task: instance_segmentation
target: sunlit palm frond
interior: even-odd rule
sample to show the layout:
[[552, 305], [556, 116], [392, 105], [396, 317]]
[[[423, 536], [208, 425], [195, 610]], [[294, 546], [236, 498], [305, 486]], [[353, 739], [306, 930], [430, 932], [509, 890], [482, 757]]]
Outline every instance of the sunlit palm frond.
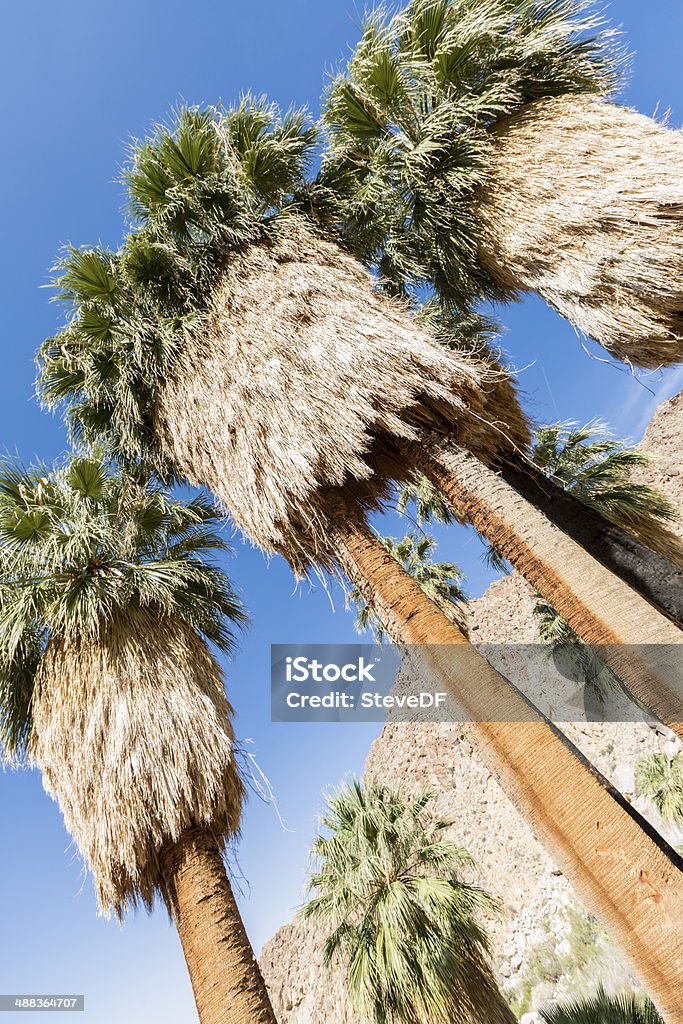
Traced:
[[667, 526], [679, 518], [677, 510], [663, 493], [633, 478], [633, 471], [650, 464], [650, 458], [646, 453], [611, 435], [607, 426], [598, 420], [582, 425], [567, 421], [540, 427], [536, 433], [530, 458], [545, 474], [560, 483], [572, 495], [677, 564], [683, 564], [683, 545]]
[[601, 986], [595, 995], [552, 1008], [542, 1010], [541, 1015], [545, 1024], [664, 1024], [661, 1017], [652, 1003], [644, 996], [631, 993], [623, 993], [616, 995], [609, 995]]

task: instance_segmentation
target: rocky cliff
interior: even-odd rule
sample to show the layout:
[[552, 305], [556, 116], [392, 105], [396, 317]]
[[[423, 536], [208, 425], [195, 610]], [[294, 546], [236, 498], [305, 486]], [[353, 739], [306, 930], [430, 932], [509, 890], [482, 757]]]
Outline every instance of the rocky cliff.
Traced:
[[[635, 984], [618, 954], [596, 922], [582, 908], [569, 885], [489, 773], [479, 763], [463, 729], [452, 723], [420, 724], [388, 723], [369, 751], [364, 777], [410, 791], [428, 789], [435, 794], [434, 812], [452, 822], [452, 837], [469, 850], [477, 864], [476, 881], [497, 896], [501, 904], [501, 916], [487, 923], [492, 940], [494, 960], [500, 983], [520, 1017], [529, 1022], [539, 1020], [536, 1011], [543, 1003], [590, 990], [600, 982], [615, 988]], [[352, 1024], [339, 971], [326, 972], [321, 968], [320, 935], [297, 918], [265, 945], [260, 962], [281, 1024]], [[562, 727], [570, 739], [589, 759], [670, 841], [679, 840], [646, 802], [634, 796], [633, 773], [638, 759], [652, 751], [677, 749], [671, 734], [649, 722], [566, 724]], [[515, 575], [494, 581], [484, 596], [470, 604], [470, 633], [473, 644], [533, 643], [537, 640], [533, 592], [523, 579]], [[683, 435], [683, 393], [659, 407], [641, 445], [655, 458], [646, 481], [666, 492], [683, 510], [683, 470], [680, 439]]]
[[[645, 451], [651, 456], [652, 463], [638, 471], [636, 478], [666, 493], [677, 509], [683, 510], [683, 391], [678, 394], [665, 402], [658, 407], [646, 431], [640, 446]], [[677, 523], [672, 524], [671, 529], [683, 539], [683, 514]]]

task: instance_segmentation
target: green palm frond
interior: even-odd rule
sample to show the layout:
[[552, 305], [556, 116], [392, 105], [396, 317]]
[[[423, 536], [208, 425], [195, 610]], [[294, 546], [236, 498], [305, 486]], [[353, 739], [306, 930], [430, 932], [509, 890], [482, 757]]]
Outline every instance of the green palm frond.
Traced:
[[27, 468], [7, 459], [0, 466], [0, 743], [8, 754], [20, 754], [29, 731], [32, 682], [43, 646], [50, 638], [92, 636], [132, 605], [151, 607], [160, 618], [173, 615], [222, 650], [231, 651], [235, 637], [234, 630], [246, 621], [244, 610], [229, 581], [212, 556], [228, 548], [219, 531], [222, 521], [214, 506], [201, 496], [185, 503], [172, 498], [156, 487], [144, 486], [109, 466], [102, 456], [73, 454], [54, 470], [41, 465]]
[[[431, 556], [436, 544], [432, 538], [424, 534], [407, 533], [400, 541], [390, 537], [381, 538], [381, 543], [433, 602], [439, 606], [446, 616], [462, 630], [466, 632], [466, 618], [463, 607], [468, 601], [462, 586], [465, 574], [454, 563], [433, 561]], [[352, 588], [348, 593], [347, 606], [355, 609], [357, 632], [371, 631], [378, 643], [384, 642], [386, 635], [381, 621], [358, 588]]]
[[27, 626], [21, 635], [11, 658], [0, 658], [0, 761], [18, 759], [26, 748], [32, 724], [32, 700], [35, 675], [43, 648], [43, 638], [36, 626]]
[[476, 915], [498, 909], [489, 895], [463, 880], [463, 871], [473, 866], [470, 856], [444, 835], [450, 823], [433, 819], [429, 811], [430, 795], [424, 793], [408, 798], [383, 786], [364, 786], [355, 780], [329, 799], [320, 832], [312, 847], [317, 866], [311, 878], [312, 896], [305, 909], [305, 916], [320, 922], [326, 934], [324, 953], [326, 963], [339, 959], [344, 964], [350, 1001], [360, 1018], [383, 1024], [429, 1020], [444, 1023], [469, 1018], [468, 1009], [477, 1004], [482, 1015], [495, 987], [488, 968], [488, 943]]
[[381, 9], [370, 15], [347, 69], [332, 78], [325, 97], [324, 118], [330, 144], [320, 179], [337, 187], [337, 216], [347, 239], [361, 258], [379, 267], [397, 292], [429, 284], [456, 306], [466, 309], [476, 298], [506, 298], [481, 268], [477, 258], [478, 223], [474, 211], [475, 192], [484, 179], [491, 144], [490, 127], [535, 99], [572, 93], [609, 93], [621, 77], [623, 59], [592, 4], [581, 0], [478, 0], [415, 0], [393, 18]]
[[610, 995], [601, 987], [593, 996], [550, 1009], [541, 1010], [541, 1015], [546, 1024], [663, 1024], [663, 1020], [652, 1003], [646, 997], [628, 993]]
[[679, 754], [672, 756], [660, 753], [653, 753], [641, 759], [636, 766], [635, 779], [636, 791], [651, 800], [664, 821], [671, 825], [683, 826], [683, 757]]
[[419, 527], [434, 522], [449, 525], [458, 520], [452, 507], [444, 498], [440, 491], [423, 474], [415, 474], [412, 480], [404, 485], [399, 494], [397, 504], [397, 511], [402, 515], [407, 515], [410, 509], [414, 510], [415, 521]]
[[492, 317], [468, 308], [463, 309], [455, 306], [446, 304], [433, 297], [423, 303], [416, 314], [416, 322], [424, 324], [439, 342], [452, 350], [468, 352], [484, 358], [500, 360], [505, 357], [497, 341], [501, 326]]

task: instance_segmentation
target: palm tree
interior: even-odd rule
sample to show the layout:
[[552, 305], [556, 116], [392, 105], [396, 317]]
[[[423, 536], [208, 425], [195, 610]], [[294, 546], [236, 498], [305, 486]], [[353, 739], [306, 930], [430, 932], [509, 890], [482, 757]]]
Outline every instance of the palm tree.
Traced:
[[679, 753], [672, 756], [662, 753], [653, 753], [642, 758], [636, 766], [635, 781], [636, 791], [651, 800], [660, 815], [666, 823], [683, 829], [683, 758]]
[[210, 552], [226, 548], [216, 529], [219, 519], [213, 506], [200, 496], [185, 504], [110, 470], [100, 457], [71, 457], [56, 471], [4, 462], [0, 477], [0, 738], [6, 755], [40, 767], [46, 791], [59, 803], [64, 819], [92, 875], [100, 911], [120, 917], [140, 904], [151, 910], [156, 896], [162, 898], [175, 922], [183, 946], [202, 1024], [227, 1024], [248, 1019], [273, 1024], [275, 1019], [222, 862], [225, 844], [238, 833], [245, 788], [236, 762], [231, 708], [226, 699], [220, 671], [208, 645], [230, 652], [234, 643], [233, 629], [245, 621], [244, 611], [226, 576], [210, 559]]
[[[394, 641], [422, 646], [435, 674], [459, 701], [486, 763], [590, 903], [597, 907], [664, 1007], [676, 986], [657, 966], [674, 937], [669, 907], [683, 881], [670, 856], [499, 674], [482, 658], [372, 534], [365, 517], [415, 465], [406, 464], [405, 444], [454, 434], [483, 460], [511, 442], [522, 448], [528, 443], [527, 427], [510, 382], [485, 359], [448, 350], [411, 319], [403, 306], [376, 293], [365, 270], [339, 245], [322, 237], [305, 212], [310, 196], [304, 173], [313, 138], [302, 114], [291, 112], [280, 119], [271, 107], [247, 98], [229, 112], [182, 110], [173, 129], [163, 129], [136, 147], [127, 182], [136, 223], [119, 253], [97, 249], [69, 250], [59, 272], [62, 293], [72, 306], [68, 324], [42, 351], [42, 394], [51, 404], [66, 399], [72, 432], [87, 439], [105, 438], [120, 459], [167, 478], [181, 478], [209, 487], [245, 534], [265, 551], [281, 553], [297, 572], [340, 568], [374, 608]], [[639, 879], [644, 872], [662, 891], [659, 903], [643, 902]], [[608, 855], [610, 841], [627, 854], [627, 872]], [[454, 643], [460, 647], [457, 659], [443, 650]], [[645, 628], [651, 611], [642, 601]]]
[[601, 987], [594, 996], [549, 1009], [542, 1010], [541, 1015], [545, 1024], [663, 1024], [662, 1018], [649, 1000], [640, 996], [628, 993], [610, 997]]
[[[334, 563], [334, 551], [325, 545], [330, 514], [351, 522], [355, 509], [380, 505], [388, 480], [420, 467], [499, 549], [508, 542], [509, 557], [587, 642], [667, 646], [683, 639], [677, 629], [558, 531], [548, 531], [545, 518], [513, 489], [503, 492], [498, 477], [481, 466], [528, 445], [528, 427], [511, 382], [488, 354], [445, 349], [400, 306], [375, 293], [365, 270], [338, 245], [322, 237], [304, 211], [323, 189], [306, 181], [306, 162], [315, 138], [302, 113], [291, 112], [283, 118], [264, 102], [248, 98], [222, 115], [210, 110], [182, 110], [173, 129], [163, 128], [135, 148], [127, 180], [135, 227], [119, 254], [96, 249], [68, 251], [58, 281], [74, 315], [64, 331], [43, 346], [43, 393], [48, 401], [70, 400], [72, 426], [78, 437], [105, 434], [127, 459], [143, 459], [166, 479], [178, 475], [212, 490], [248, 536], [266, 550], [284, 554], [297, 571]], [[636, 697], [674, 728], [683, 718], [683, 706], [670, 681], [624, 646], [614, 652]], [[474, 456], [453, 445], [453, 434]]]
[[[390, 537], [381, 538], [381, 543], [412, 578], [416, 581], [423, 591], [466, 636], [467, 626], [463, 606], [468, 601], [462, 588], [463, 574], [459, 567], [450, 562], [435, 562], [430, 558], [435, 546], [434, 539], [424, 534], [418, 537], [415, 533], [408, 533], [399, 541]], [[378, 643], [384, 643], [385, 631], [375, 611], [365, 600], [360, 590], [355, 586], [348, 593], [347, 604], [356, 609], [356, 627], [359, 632], [371, 631]]]
[[508, 301], [527, 291], [536, 292], [583, 333], [620, 359], [649, 368], [683, 359], [683, 256], [678, 217], [683, 192], [678, 171], [683, 155], [683, 134], [610, 100], [622, 76], [623, 54], [588, 0], [415, 0], [392, 18], [381, 9], [370, 17], [346, 71], [334, 77], [327, 93], [325, 115], [332, 154], [321, 177], [342, 201], [336, 212], [362, 258], [378, 265], [391, 288], [400, 291], [429, 283], [448, 301], [464, 307], [481, 298]]
[[445, 837], [449, 822], [432, 820], [428, 813], [429, 794], [409, 798], [382, 786], [364, 786], [356, 780], [331, 797], [312, 850], [318, 865], [311, 878], [312, 897], [305, 907], [305, 917], [321, 922], [325, 931], [324, 961], [328, 966], [338, 958], [343, 965], [349, 1000], [359, 1020], [378, 1024], [445, 1024], [483, 1022], [490, 1024], [511, 1024], [516, 1020], [497, 987], [489, 961], [488, 940], [477, 919], [480, 913], [497, 909], [490, 895], [462, 881], [462, 870], [473, 865], [467, 853]]

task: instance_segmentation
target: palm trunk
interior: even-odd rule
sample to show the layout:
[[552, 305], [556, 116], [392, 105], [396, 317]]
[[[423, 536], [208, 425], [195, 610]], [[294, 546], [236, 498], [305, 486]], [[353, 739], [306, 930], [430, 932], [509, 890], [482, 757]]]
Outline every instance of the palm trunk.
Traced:
[[543, 514], [496, 473], [455, 445], [425, 447], [412, 444], [406, 454], [444, 495], [461, 517], [471, 523], [570, 624], [576, 633], [588, 644], [601, 645], [600, 655], [639, 703], [679, 735], [683, 737], [683, 700], [681, 694], [680, 657], [673, 657], [683, 640], [683, 632], [590, 555], [580, 545], [547, 520]]
[[[668, 559], [679, 554], [675, 551], [656, 551], [607, 519], [596, 510], [585, 505], [571, 493], [546, 476], [527, 460], [512, 454], [499, 463], [501, 475], [516, 490], [541, 510], [546, 517], [580, 545], [590, 554], [678, 625], [683, 625], [683, 569], [677, 559], [673, 562]], [[671, 534], [671, 539], [681, 545], [677, 538]]]
[[[554, 727], [535, 713], [521, 695], [483, 659], [453, 624], [449, 622], [367, 528], [346, 523], [334, 536], [340, 562], [351, 581], [372, 605], [392, 638], [401, 644], [424, 645], [423, 654], [431, 672], [458, 701], [481, 758], [588, 907], [599, 917], [646, 987], [667, 1024], [683, 1024], [683, 958], [683, 862]], [[462, 645], [456, 659], [444, 645]]]
[[169, 901], [188, 967], [201, 1024], [277, 1024], [263, 979], [248, 938], [226, 873], [218, 843], [209, 832], [198, 830], [182, 836], [180, 841], [168, 850], [164, 859], [164, 875]]

